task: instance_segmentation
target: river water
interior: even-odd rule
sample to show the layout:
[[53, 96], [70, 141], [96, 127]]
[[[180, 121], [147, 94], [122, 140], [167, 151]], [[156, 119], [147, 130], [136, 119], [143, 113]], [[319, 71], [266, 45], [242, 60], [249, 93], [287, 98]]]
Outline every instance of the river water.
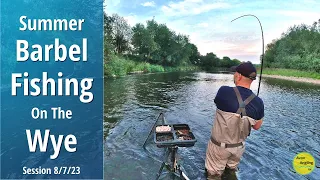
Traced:
[[[168, 123], [188, 123], [197, 139], [195, 146], [187, 148], [179, 148], [178, 152], [181, 164], [191, 180], [205, 179], [204, 172], [205, 153], [211, 130], [216, 106], [213, 100], [220, 86], [226, 85], [233, 86], [233, 76], [229, 74], [199, 72], [195, 73], [187, 73], [167, 73], [134, 75], [116, 79], [106, 79], [104, 91], [105, 95], [104, 103], [105, 109], [104, 125], [105, 153], [104, 161], [105, 179], [134, 180], [154, 179], [161, 165], [156, 159], [161, 159], [163, 155], [163, 150], [152, 143], [152, 139], [147, 141], [147, 151], [141, 148], [160, 112], [164, 112]], [[246, 150], [241, 160], [237, 174], [239, 179], [320, 179], [320, 127], [319, 122], [320, 110], [320, 86], [306, 84], [282, 80], [263, 78], [259, 95], [265, 103], [265, 116], [263, 125], [259, 131], [252, 130], [246, 144]], [[304, 176], [296, 174], [292, 166], [292, 161], [296, 154], [304, 151], [312, 154], [316, 161], [316, 167], [311, 174]], [[258, 80], [250, 87], [257, 94]]]

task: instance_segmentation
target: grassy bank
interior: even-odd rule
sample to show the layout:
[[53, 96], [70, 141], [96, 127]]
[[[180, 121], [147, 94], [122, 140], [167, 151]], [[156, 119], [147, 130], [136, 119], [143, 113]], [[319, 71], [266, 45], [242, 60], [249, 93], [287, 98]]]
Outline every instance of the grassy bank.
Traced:
[[196, 66], [194, 66], [188, 65], [190, 66], [186, 66], [170, 67], [164, 67], [165, 72], [176, 72], [191, 71], [195, 71], [200, 70], [200, 68]]
[[[320, 73], [309, 71], [305, 71], [289, 69], [285, 69], [269, 68], [264, 68], [263, 70], [263, 74], [272, 75], [288, 76], [297, 77], [309, 78], [316, 79], [320, 79]], [[260, 72], [260, 69], [257, 69], [258, 72]]]
[[166, 67], [159, 65], [152, 64], [145, 62], [138, 62], [120, 57], [116, 56], [113, 56], [104, 66], [105, 71], [105, 76], [108, 77], [113, 77], [124, 76], [131, 73], [146, 73], [165, 72], [186, 71], [191, 71], [198, 70], [199, 68], [195, 66], [186, 66], [170, 67]]

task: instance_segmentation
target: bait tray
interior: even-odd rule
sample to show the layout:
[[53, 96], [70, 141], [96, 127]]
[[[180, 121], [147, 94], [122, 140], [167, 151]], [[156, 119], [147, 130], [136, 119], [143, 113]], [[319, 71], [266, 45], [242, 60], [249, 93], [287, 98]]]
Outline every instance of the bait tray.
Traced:
[[[157, 147], [161, 148], [178, 146], [179, 147], [193, 147], [196, 142], [197, 141], [189, 126], [186, 124], [163, 124], [166, 126], [170, 125], [169, 126], [171, 127], [171, 132], [154, 132], [154, 141], [157, 146]], [[177, 132], [182, 130], [187, 130], [189, 131], [188, 134], [178, 135], [179, 133], [180, 132]], [[187, 136], [191, 138], [190, 140], [179, 139], [180, 136]], [[168, 138], [168, 140], [159, 140], [162, 138]], [[155, 127], [162, 126], [164, 126], [163, 125], [159, 125]]]

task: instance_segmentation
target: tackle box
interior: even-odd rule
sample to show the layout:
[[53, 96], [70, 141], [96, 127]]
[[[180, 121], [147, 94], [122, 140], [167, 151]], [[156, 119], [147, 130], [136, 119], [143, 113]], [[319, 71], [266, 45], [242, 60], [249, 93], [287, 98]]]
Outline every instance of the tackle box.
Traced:
[[[162, 125], [159, 125], [155, 127], [165, 126], [169, 126], [171, 127], [171, 131], [162, 132], [158, 132], [154, 131], [154, 141], [157, 146], [157, 147], [161, 148], [168, 147], [172, 147], [176, 146], [181, 147], [193, 147], [196, 142], [197, 141], [189, 126], [186, 124], [166, 124]], [[186, 137], [190, 139], [183, 139], [183, 137]]]

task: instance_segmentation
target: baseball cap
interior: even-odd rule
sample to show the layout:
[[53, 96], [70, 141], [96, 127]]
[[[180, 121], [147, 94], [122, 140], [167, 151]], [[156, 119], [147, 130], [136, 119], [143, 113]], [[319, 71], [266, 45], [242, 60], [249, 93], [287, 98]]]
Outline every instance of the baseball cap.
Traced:
[[257, 75], [256, 69], [252, 63], [248, 61], [249, 62], [244, 62], [237, 66], [235, 66], [231, 67], [231, 71], [240, 73], [242, 75], [250, 79], [254, 80], [256, 79], [256, 75]]

